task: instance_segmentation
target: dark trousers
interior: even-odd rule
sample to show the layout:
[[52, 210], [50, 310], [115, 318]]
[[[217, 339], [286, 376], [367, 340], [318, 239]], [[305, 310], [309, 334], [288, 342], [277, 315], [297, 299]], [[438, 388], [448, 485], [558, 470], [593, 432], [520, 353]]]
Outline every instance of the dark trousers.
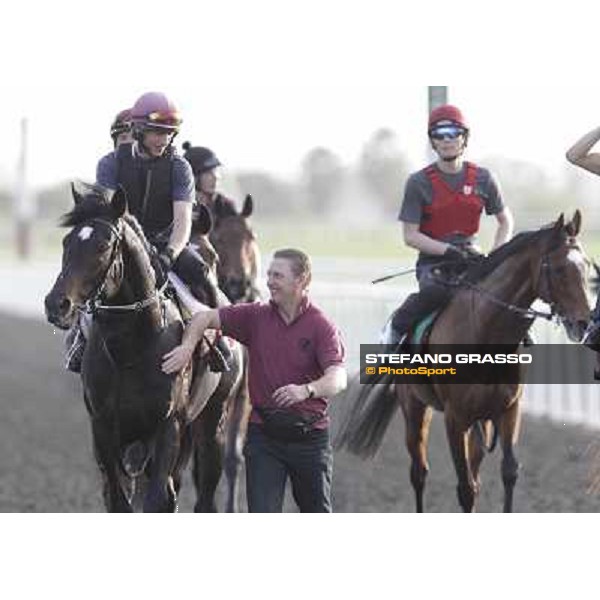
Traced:
[[301, 512], [332, 512], [331, 499], [331, 487], [333, 460], [332, 450], [327, 430], [315, 432], [307, 440], [300, 442], [281, 442], [267, 436], [260, 425], [250, 423], [244, 450], [246, 469], [246, 481], [248, 508], [249, 512], [269, 513], [274, 512], [282, 512], [286, 483], [289, 476], [294, 499]]
[[420, 289], [419, 293], [411, 294], [392, 316], [392, 326], [398, 339], [408, 332], [410, 328], [436, 310], [445, 306], [453, 296], [454, 289], [443, 284], [440, 280], [440, 276], [435, 274], [432, 266], [420, 265], [417, 269], [417, 277]]
[[202, 258], [192, 247], [188, 245], [182, 251], [173, 265], [172, 270], [189, 286], [192, 293], [196, 298], [211, 308], [217, 307], [217, 289], [215, 283], [211, 281], [208, 275], [208, 267]]

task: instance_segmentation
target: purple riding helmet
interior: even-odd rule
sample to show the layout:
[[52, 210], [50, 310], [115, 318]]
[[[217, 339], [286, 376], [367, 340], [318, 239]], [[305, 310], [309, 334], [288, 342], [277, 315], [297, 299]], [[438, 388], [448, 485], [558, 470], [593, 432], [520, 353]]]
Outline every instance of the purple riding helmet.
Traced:
[[148, 92], [138, 98], [131, 110], [131, 117], [133, 125], [134, 138], [138, 139], [143, 132], [149, 129], [154, 130], [159, 130], [175, 134], [178, 133], [182, 120], [179, 112], [174, 102], [161, 92]]

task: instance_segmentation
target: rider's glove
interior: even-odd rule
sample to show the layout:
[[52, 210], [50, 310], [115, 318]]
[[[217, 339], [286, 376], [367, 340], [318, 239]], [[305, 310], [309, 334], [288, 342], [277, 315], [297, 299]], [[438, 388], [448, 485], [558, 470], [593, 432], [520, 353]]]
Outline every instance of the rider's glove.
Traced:
[[158, 258], [165, 272], [168, 273], [171, 269], [175, 261], [175, 258], [173, 248], [167, 247], [162, 251], [158, 254]]

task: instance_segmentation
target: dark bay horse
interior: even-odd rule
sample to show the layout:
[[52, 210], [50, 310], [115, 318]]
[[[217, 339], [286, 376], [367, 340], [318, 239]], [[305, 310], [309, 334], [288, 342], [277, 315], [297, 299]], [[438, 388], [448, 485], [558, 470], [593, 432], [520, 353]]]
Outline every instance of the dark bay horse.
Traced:
[[[68, 328], [85, 304], [91, 307], [93, 316], [82, 364], [81, 374], [85, 403], [91, 419], [95, 455], [102, 475], [105, 504], [109, 511], [132, 511], [132, 483], [142, 474], [147, 477], [142, 505], [145, 511], [174, 511], [176, 507], [176, 482], [190, 452], [190, 425], [204, 419], [207, 440], [216, 435], [213, 414], [223, 409], [213, 402], [215, 389], [219, 386], [221, 374], [209, 372], [206, 359], [200, 358], [195, 362], [192, 376], [189, 369], [176, 375], [166, 375], [161, 371], [162, 356], [180, 342], [184, 324], [174, 303], [165, 299], [157, 289], [155, 272], [152, 267], [148, 243], [137, 221], [126, 212], [127, 202], [123, 191], [119, 190], [112, 195], [99, 187], [87, 186], [82, 194], [73, 188], [75, 208], [63, 218], [63, 225], [72, 228], [63, 241], [62, 269], [45, 302], [48, 321], [61, 328]], [[143, 466], [134, 473], [126, 465], [126, 452], [135, 447], [144, 449]], [[238, 348], [234, 354], [238, 383], [240, 378], [241, 352]]]
[[[252, 196], [246, 195], [242, 210], [238, 213], [231, 205], [216, 201], [211, 210], [201, 205], [196, 212], [192, 232], [191, 241], [208, 264], [215, 265], [219, 285], [231, 303], [253, 302], [259, 299], [258, 282], [260, 267], [260, 256], [255, 234], [248, 220], [254, 211]], [[227, 511], [237, 511], [238, 484], [239, 474], [243, 459], [243, 447], [250, 410], [250, 404], [247, 389], [247, 373], [244, 367], [243, 381], [228, 408], [225, 430], [224, 445], [224, 467], [228, 485], [227, 498]], [[243, 365], [247, 368], [247, 356]], [[198, 462], [195, 455], [194, 464]], [[194, 473], [198, 472], [194, 466]]]
[[[434, 379], [429, 383], [393, 383], [385, 376], [370, 384], [353, 386], [349, 398], [351, 404], [347, 418], [338, 435], [337, 445], [364, 457], [372, 456], [379, 448], [388, 425], [400, 405], [406, 422], [406, 443], [411, 459], [410, 479], [415, 492], [417, 512], [423, 512], [423, 494], [428, 471], [427, 444], [433, 408], [443, 411], [449, 445], [458, 478], [458, 499], [463, 511], [471, 512], [480, 488], [479, 469], [484, 456], [492, 424], [496, 429], [503, 450], [502, 471], [505, 513], [512, 511], [514, 490], [519, 466], [514, 451], [518, 435], [523, 373], [517, 370], [513, 382], [493, 383], [443, 383]], [[467, 276], [469, 283], [460, 289], [434, 323], [429, 340], [431, 346], [498, 344], [516, 349], [537, 314], [530, 307], [538, 297], [549, 304], [573, 341], [581, 341], [590, 313], [586, 290], [589, 263], [577, 238], [581, 224], [581, 216], [578, 210], [568, 224], [562, 214], [555, 224], [534, 232], [524, 232], [493, 252]]]

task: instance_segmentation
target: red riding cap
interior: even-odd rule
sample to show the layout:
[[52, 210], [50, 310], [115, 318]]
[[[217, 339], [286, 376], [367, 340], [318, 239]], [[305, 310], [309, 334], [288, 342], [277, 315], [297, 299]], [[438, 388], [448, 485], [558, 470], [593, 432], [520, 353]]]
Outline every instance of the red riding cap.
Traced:
[[449, 121], [461, 127], [467, 131], [469, 130], [468, 124], [461, 111], [455, 106], [447, 104], [438, 107], [432, 110], [429, 116], [428, 131], [431, 131], [435, 126], [437, 124], [444, 121]]

